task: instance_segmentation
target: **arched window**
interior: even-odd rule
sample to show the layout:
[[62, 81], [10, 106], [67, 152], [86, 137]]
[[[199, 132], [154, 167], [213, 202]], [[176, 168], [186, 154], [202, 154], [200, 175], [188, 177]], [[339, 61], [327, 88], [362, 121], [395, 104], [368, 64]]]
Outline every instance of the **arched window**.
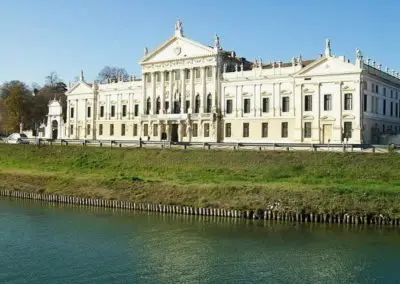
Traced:
[[195, 106], [194, 113], [199, 113], [200, 107], [200, 96], [201, 95], [197, 94], [195, 100]]
[[159, 114], [160, 112], [161, 104], [160, 97], [158, 97], [156, 101], [156, 114]]
[[207, 99], [206, 113], [211, 113], [212, 103], [212, 101], [211, 94], [208, 94]]
[[146, 115], [149, 115], [150, 114], [151, 104], [151, 99], [149, 98], [147, 99], [146, 110]]

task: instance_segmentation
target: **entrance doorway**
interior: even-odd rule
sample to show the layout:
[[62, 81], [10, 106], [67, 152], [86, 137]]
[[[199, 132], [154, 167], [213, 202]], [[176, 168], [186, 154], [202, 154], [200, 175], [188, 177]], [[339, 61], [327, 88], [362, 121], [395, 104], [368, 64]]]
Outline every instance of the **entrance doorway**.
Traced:
[[55, 140], [58, 138], [58, 122], [55, 120], [53, 120], [52, 123], [52, 139]]
[[332, 136], [332, 124], [324, 124], [323, 127], [323, 142], [324, 144], [328, 144], [329, 143]]
[[178, 142], [178, 124], [172, 124], [171, 127], [171, 142]]

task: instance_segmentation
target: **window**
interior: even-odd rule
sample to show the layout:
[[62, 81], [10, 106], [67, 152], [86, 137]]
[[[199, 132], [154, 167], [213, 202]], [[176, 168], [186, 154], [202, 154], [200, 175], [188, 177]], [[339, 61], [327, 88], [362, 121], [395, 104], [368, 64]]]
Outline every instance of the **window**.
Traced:
[[122, 105], [122, 116], [125, 117], [126, 117], [127, 113], [127, 105]]
[[158, 72], [154, 75], [156, 75], [156, 81], [159, 82], [160, 82], [160, 78], [161, 80], [160, 76], [161, 77], [159, 72]]
[[209, 123], [204, 123], [204, 137], [209, 137]]
[[165, 81], [169, 81], [169, 72], [165, 72]]
[[110, 124], [110, 136], [113, 136], [114, 134], [114, 124]]
[[99, 124], [99, 135], [103, 135], [103, 124]]
[[344, 95], [345, 99], [344, 97], [345, 102], [344, 106], [344, 110], [352, 110], [352, 94], [348, 94], [348, 93]]
[[147, 99], [146, 108], [146, 115], [149, 115], [150, 114], [151, 104], [151, 99], [149, 98]]
[[199, 113], [200, 107], [200, 96], [201, 95], [197, 94], [195, 100], [195, 108], [194, 113]]
[[226, 123], [225, 126], [225, 137], [231, 137], [231, 123]]
[[87, 135], [91, 135], [91, 125], [89, 124], [87, 124], [87, 129], [86, 127], [87, 133]]
[[153, 124], [153, 136], [156, 136], [154, 137], [158, 136], [158, 124]]
[[175, 76], [175, 80], [180, 80], [180, 73], [177, 69], [176, 71], [174, 71]]
[[211, 113], [212, 105], [212, 98], [211, 94], [208, 94], [207, 99], [206, 113]]
[[100, 106], [100, 117], [104, 117], [104, 106]]
[[198, 135], [198, 124], [197, 123], [193, 123], [193, 130], [192, 128], [193, 134], [192, 132], [193, 137], [197, 137]]
[[311, 138], [312, 134], [311, 136], [311, 122], [305, 122], [304, 125], [304, 138]]
[[351, 138], [352, 136], [352, 122], [344, 122], [344, 138]]
[[379, 86], [377, 85], [375, 85], [375, 92], [378, 93], [379, 93]]
[[395, 108], [395, 115], [397, 118], [399, 113], [398, 110], [399, 110], [398, 107], [399, 107], [398, 103], [396, 103]]
[[115, 117], [115, 105], [112, 105], [111, 108], [111, 117]]
[[207, 78], [208, 77], [212, 77], [212, 71], [211, 67], [206, 67]]
[[157, 97], [156, 104], [156, 114], [160, 114], [161, 104], [161, 102], [160, 97]]
[[390, 102], [390, 116], [393, 116], [393, 102]]
[[264, 138], [268, 137], [268, 123], [262, 123], [262, 137]]
[[289, 112], [289, 97], [287, 96], [283, 97], [282, 98], [282, 112]]
[[195, 70], [195, 76], [196, 78], [200, 78], [200, 70], [201, 69], [197, 68]]
[[70, 109], [70, 118], [74, 118], [74, 109], [72, 106]]
[[87, 107], [87, 117], [90, 118], [91, 118], [91, 107], [89, 107], [91, 106]]
[[191, 70], [187, 69], [185, 71], [185, 79], [188, 79], [186, 80], [190, 79], [190, 71]]
[[125, 124], [121, 124], [121, 136], [125, 136], [125, 131], [126, 129]]
[[233, 100], [230, 99], [226, 100], [226, 112], [227, 114], [231, 114], [232, 112], [232, 101]]
[[332, 109], [332, 98], [331, 94], [327, 94], [325, 95], [324, 96], [324, 111], [331, 111]]
[[386, 96], [386, 88], [384, 86], [383, 91], [383, 96]]
[[138, 126], [139, 125], [135, 124], [133, 126], [133, 136], [138, 136]]
[[134, 116], [138, 116], [139, 112], [139, 105], [137, 104], [135, 104], [134, 109]]
[[368, 104], [367, 106], [368, 99], [368, 95], [365, 94], [364, 97], [364, 103], [363, 101], [364, 105], [364, 110], [366, 113], [367, 109]]
[[249, 123], [243, 123], [243, 137], [249, 137]]
[[282, 122], [281, 125], [281, 137], [283, 138], [287, 138], [288, 136], [288, 122]]
[[151, 74], [147, 73], [149, 74], [146, 74], [146, 78], [148, 83], [152, 82], [151, 81]]
[[307, 111], [312, 111], [312, 95], [306, 95], [305, 97], [304, 106], [304, 110]]
[[383, 115], [386, 115], [386, 100], [383, 100]]
[[73, 135], [74, 130], [73, 132], [74, 129], [73, 125], [70, 125], [70, 135]]
[[185, 113], [188, 113], [188, 111], [190, 107], [190, 101], [188, 100], [186, 100], [185, 105]]
[[168, 111], [169, 107], [169, 101], [165, 101], [165, 110]]
[[267, 113], [269, 112], [270, 106], [270, 98], [263, 98], [262, 101], [262, 112]]
[[250, 113], [250, 99], [244, 99], [244, 113]]
[[143, 134], [144, 136], [148, 136], [148, 124], [143, 124]]

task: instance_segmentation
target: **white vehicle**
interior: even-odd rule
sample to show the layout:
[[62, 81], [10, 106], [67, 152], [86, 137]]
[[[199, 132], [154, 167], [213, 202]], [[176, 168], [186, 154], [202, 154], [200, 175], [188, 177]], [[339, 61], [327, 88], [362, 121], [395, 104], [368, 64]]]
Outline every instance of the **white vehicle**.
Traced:
[[10, 144], [29, 144], [29, 142], [28, 138], [25, 134], [21, 133], [14, 133], [9, 136], [8, 137], [6, 141]]

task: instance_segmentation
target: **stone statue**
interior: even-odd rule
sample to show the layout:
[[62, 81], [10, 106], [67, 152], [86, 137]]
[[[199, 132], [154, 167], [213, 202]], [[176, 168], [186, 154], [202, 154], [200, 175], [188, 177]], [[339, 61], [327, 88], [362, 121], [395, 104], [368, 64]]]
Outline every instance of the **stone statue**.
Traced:
[[186, 136], [189, 137], [190, 137], [191, 131], [191, 127], [190, 123], [187, 123], [186, 132]]
[[148, 55], [148, 49], [146, 46], [144, 49], [144, 54], [145, 56]]
[[362, 54], [360, 50], [357, 48], [356, 51], [356, 56], [359, 60], [360, 59], [362, 58]]
[[183, 36], [183, 23], [179, 18], [177, 22], [176, 21], [175, 30], [175, 34], [181, 36]]
[[219, 36], [216, 34], [215, 33], [214, 44], [214, 48], [218, 50], [221, 49]]

